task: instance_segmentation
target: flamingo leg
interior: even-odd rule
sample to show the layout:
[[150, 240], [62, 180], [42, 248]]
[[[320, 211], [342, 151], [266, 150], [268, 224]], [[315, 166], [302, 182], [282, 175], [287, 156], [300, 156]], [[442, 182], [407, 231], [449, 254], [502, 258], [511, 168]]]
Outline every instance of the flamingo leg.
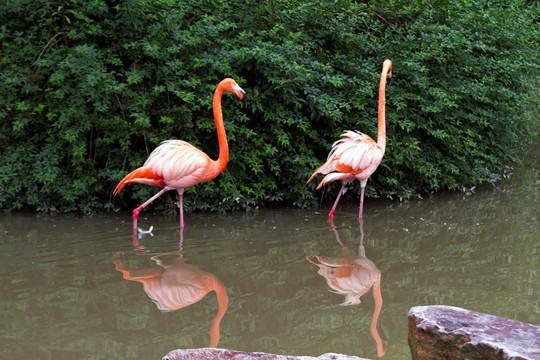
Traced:
[[[183, 210], [183, 189], [179, 189], [178, 191], [179, 199], [179, 203], [180, 221], [180, 227], [181, 231], [182, 231], [184, 227]], [[182, 234], [183, 237], [183, 231], [181, 234]]]
[[171, 188], [165, 187], [162, 189], [156, 194], [149, 199], [144, 203], [138, 207], [133, 210], [133, 228], [135, 235], [137, 232], [137, 222], [140, 211], [165, 192], [171, 190], [169, 189]]
[[365, 185], [362, 184], [361, 189], [360, 203], [359, 214], [359, 219], [360, 221], [363, 220], [363, 205], [364, 197]]
[[341, 188], [336, 199], [332, 208], [328, 216], [330, 218], [328, 219], [333, 219], [334, 217], [335, 210], [339, 201], [343, 191], [345, 187], [348, 182], [348, 180], [344, 180]]

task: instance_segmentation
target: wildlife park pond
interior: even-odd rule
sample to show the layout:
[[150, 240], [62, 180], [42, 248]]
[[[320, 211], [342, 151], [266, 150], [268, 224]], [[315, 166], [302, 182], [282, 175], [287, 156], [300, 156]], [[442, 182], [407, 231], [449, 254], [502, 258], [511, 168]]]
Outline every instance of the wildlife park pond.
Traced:
[[333, 199], [328, 199], [317, 209], [262, 209], [256, 212], [227, 214], [186, 213], [182, 241], [177, 216], [155, 217], [150, 206], [141, 213], [138, 225], [146, 229], [153, 225], [152, 233], [131, 237], [131, 212], [92, 216], [46, 215], [18, 212], [0, 214], [0, 281], [2, 285], [0, 313], [0, 359], [160, 359], [172, 349], [214, 346], [238, 350], [314, 356], [332, 352], [369, 358], [410, 359], [407, 337], [407, 315], [411, 306], [445, 304], [540, 325], [540, 148], [537, 144], [526, 151], [523, 163], [507, 170], [503, 180], [468, 191], [437, 194], [430, 198], [414, 198], [408, 201], [366, 198], [363, 226], [358, 222], [358, 201], [342, 201], [335, 214], [334, 227], [326, 218]]

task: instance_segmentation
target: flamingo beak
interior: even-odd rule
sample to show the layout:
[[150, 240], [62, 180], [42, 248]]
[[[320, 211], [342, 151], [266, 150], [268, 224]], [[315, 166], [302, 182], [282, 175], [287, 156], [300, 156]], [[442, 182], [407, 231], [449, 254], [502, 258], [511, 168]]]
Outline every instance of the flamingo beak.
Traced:
[[234, 86], [233, 84], [233, 89], [236, 94], [242, 101], [243, 108], [244, 107], [246, 107], [247, 101], [247, 95], [245, 91], [240, 87], [236, 84]]
[[247, 105], [247, 95], [243, 90], [241, 91], [242, 97], [242, 107], [246, 107]]

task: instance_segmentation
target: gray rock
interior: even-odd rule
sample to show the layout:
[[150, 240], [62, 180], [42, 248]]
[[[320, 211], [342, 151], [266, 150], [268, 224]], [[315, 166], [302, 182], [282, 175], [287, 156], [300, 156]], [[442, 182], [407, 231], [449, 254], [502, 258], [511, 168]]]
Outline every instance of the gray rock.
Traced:
[[293, 356], [277, 355], [268, 353], [256, 352], [245, 352], [232, 350], [212, 348], [202, 348], [198, 349], [180, 349], [169, 352], [162, 360], [204, 360], [208, 359], [219, 360], [290, 360], [367, 360], [358, 357], [331, 353], [325, 354], [318, 357], [309, 357], [303, 356], [299, 357]]
[[540, 360], [540, 327], [529, 324], [455, 307], [445, 306], [422, 306], [410, 308], [409, 314], [408, 339], [413, 360], [432, 359], [468, 359], [472, 360], [485, 359]]

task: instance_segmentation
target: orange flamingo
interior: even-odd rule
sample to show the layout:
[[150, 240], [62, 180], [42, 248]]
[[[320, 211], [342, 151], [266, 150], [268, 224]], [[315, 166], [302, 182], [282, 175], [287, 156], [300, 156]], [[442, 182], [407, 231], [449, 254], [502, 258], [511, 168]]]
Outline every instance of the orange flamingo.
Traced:
[[219, 83], [215, 91], [213, 99], [213, 112], [217, 130], [219, 145], [219, 157], [215, 162], [208, 155], [187, 142], [180, 140], [171, 140], [165, 141], [152, 152], [142, 167], [138, 168], [123, 178], [116, 187], [113, 194], [117, 195], [126, 184], [137, 183], [154, 186], [159, 186], [163, 188], [155, 195], [133, 210], [133, 227], [135, 234], [137, 231], [137, 221], [140, 211], [164, 193], [170, 190], [177, 190], [179, 196], [180, 228], [184, 228], [183, 209], [183, 195], [184, 189], [199, 183], [208, 181], [218, 176], [226, 167], [229, 156], [228, 145], [223, 120], [221, 104], [221, 98], [224, 92], [236, 94], [242, 101], [244, 106], [247, 98], [245, 92], [233, 79], [227, 78]]
[[381, 162], [385, 152], [386, 142], [385, 109], [385, 93], [386, 81], [392, 77], [392, 62], [387, 59], [383, 63], [379, 89], [378, 112], [378, 131], [377, 142], [367, 135], [362, 133], [348, 130], [343, 133], [341, 139], [335, 142], [328, 156], [327, 161], [318, 168], [307, 181], [308, 183], [318, 174], [326, 175], [318, 186], [317, 189], [330, 182], [338, 180], [342, 180], [343, 184], [340, 190], [328, 217], [333, 219], [336, 208], [345, 187], [349, 180], [358, 179], [361, 183], [361, 193], [360, 200], [359, 219], [363, 219], [363, 200], [365, 187], [368, 179], [375, 171]]

